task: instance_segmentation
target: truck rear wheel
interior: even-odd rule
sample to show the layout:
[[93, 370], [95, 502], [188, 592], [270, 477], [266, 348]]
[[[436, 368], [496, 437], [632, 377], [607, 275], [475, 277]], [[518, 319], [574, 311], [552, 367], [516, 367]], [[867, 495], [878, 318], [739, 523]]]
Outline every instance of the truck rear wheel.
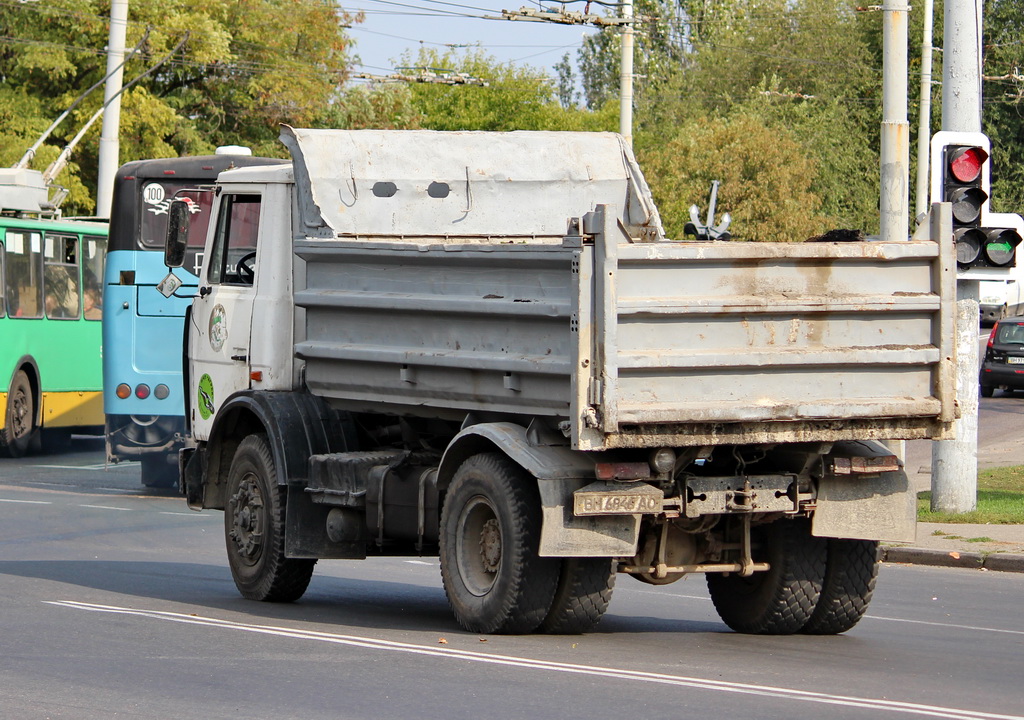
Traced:
[[771, 569], [746, 577], [708, 573], [707, 583], [711, 598], [722, 620], [735, 631], [752, 634], [782, 635], [796, 633], [808, 623], [818, 603], [826, 568], [827, 540], [811, 536], [809, 521], [802, 519], [780, 520], [752, 530], [754, 562], [768, 562]]
[[567, 558], [562, 560], [560, 576], [553, 603], [540, 628], [543, 632], [551, 634], [580, 634], [588, 631], [598, 623], [609, 605], [616, 576], [615, 562], [607, 558]]
[[229, 471], [224, 521], [227, 553], [233, 578], [240, 593], [248, 599], [272, 602], [291, 602], [303, 596], [311, 578], [316, 560], [286, 558], [284, 553], [285, 489], [277, 483], [276, 469], [266, 435], [258, 434], [246, 437], [239, 445]]
[[829, 539], [826, 571], [821, 596], [808, 623], [801, 629], [801, 633], [824, 635], [842, 633], [852, 628], [865, 614], [874, 590], [879, 564], [879, 543], [875, 541], [840, 539]]
[[35, 400], [31, 384], [25, 372], [19, 369], [14, 375], [7, 397], [7, 406], [0, 443], [11, 457], [23, 457], [31, 447], [33, 438], [38, 429], [35, 422], [36, 414]]
[[559, 577], [559, 559], [538, 557], [541, 522], [540, 501], [534, 480], [505, 456], [498, 454], [479, 454], [469, 458], [456, 471], [444, 502], [441, 520], [440, 557], [442, 580], [450, 606], [460, 625], [470, 632], [516, 634], [531, 633], [541, 625], [551, 607]]

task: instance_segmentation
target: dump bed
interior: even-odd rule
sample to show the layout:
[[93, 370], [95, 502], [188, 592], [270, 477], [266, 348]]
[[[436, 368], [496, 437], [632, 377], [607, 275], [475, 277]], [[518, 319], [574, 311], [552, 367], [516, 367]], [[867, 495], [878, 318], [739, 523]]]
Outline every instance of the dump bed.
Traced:
[[406, 133], [375, 131], [296, 131], [286, 138], [292, 151], [302, 226], [296, 238], [296, 353], [304, 362], [308, 389], [343, 407], [442, 417], [542, 416], [558, 420], [579, 449], [893, 438], [944, 437], [954, 417], [952, 337], [955, 276], [950, 233], [935, 232], [936, 241], [825, 243], [674, 242], [663, 239], [654, 204], [629, 151], [614, 135], [573, 133]]

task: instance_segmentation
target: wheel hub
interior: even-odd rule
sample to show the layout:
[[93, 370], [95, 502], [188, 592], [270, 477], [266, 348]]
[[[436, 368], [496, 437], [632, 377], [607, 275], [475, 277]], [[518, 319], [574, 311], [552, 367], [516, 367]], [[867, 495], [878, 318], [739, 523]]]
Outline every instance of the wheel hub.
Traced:
[[230, 499], [230, 511], [232, 515], [232, 525], [229, 535], [236, 545], [241, 556], [250, 559], [256, 559], [262, 551], [264, 507], [263, 497], [258, 486], [252, 478], [247, 477], [242, 480], [237, 491]]
[[480, 552], [484, 572], [491, 574], [496, 573], [500, 562], [501, 554], [501, 542], [500, 529], [497, 520], [493, 518], [484, 523], [480, 536]]

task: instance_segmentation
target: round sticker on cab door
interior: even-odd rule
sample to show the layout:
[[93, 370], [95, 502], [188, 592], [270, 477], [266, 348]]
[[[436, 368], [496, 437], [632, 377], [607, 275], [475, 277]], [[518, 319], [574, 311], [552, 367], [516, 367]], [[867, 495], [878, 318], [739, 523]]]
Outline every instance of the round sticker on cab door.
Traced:
[[209, 325], [209, 341], [212, 348], [215, 352], [219, 352], [223, 346], [228, 336], [228, 332], [225, 308], [219, 304], [213, 308], [210, 318]]
[[204, 374], [200, 379], [198, 386], [198, 408], [202, 419], [206, 420], [210, 418], [214, 413], [215, 408], [214, 403], [214, 390], [212, 380], [209, 374]]

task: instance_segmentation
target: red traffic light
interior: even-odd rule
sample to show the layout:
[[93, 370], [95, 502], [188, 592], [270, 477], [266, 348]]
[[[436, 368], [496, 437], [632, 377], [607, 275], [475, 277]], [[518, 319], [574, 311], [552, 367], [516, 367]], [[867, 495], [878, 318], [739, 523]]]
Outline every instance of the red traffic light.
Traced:
[[965, 183], [975, 182], [981, 174], [983, 165], [990, 155], [981, 147], [961, 147], [952, 149], [948, 158], [950, 171], [954, 178], [960, 182]]

